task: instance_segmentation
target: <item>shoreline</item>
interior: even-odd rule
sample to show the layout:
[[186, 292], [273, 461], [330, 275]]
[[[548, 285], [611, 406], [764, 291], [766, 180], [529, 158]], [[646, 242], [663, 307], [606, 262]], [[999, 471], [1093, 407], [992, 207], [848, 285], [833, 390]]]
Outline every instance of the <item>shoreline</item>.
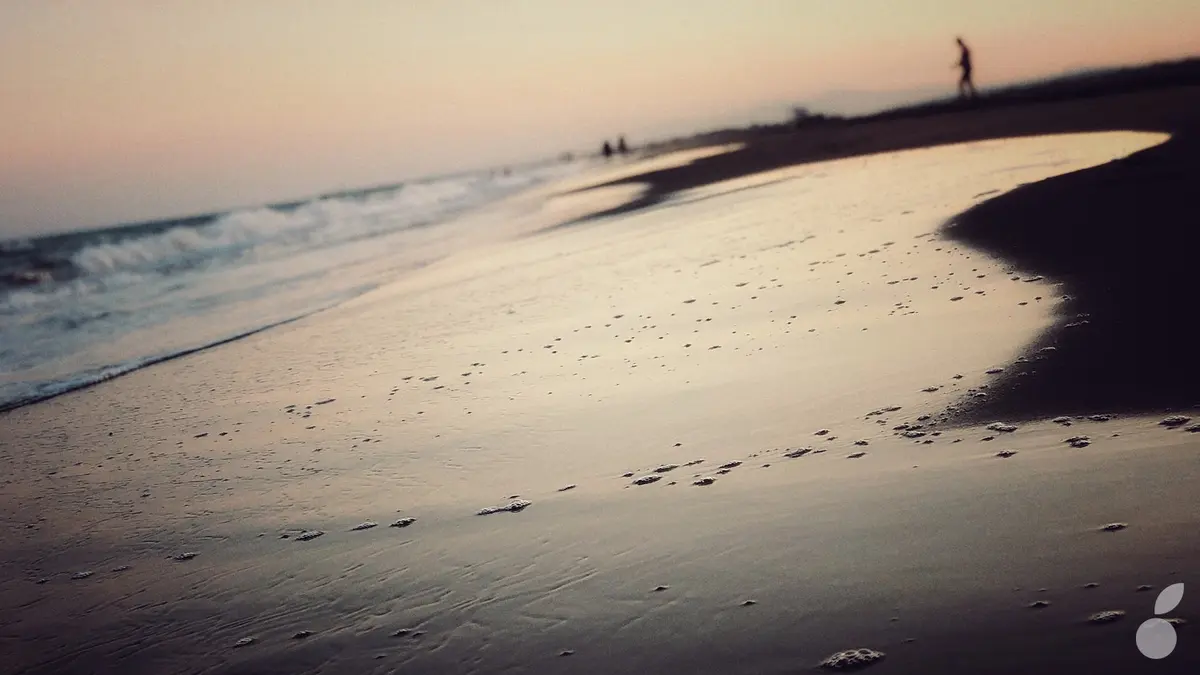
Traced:
[[[985, 200], [1088, 171], [1161, 142], [1151, 133], [999, 141], [797, 166], [732, 184], [700, 186], [666, 207], [556, 230], [560, 209], [518, 205], [539, 218], [513, 221], [490, 242], [308, 320], [0, 416], [7, 476], [0, 496], [9, 538], [0, 557], [0, 628], [16, 639], [18, 672], [507, 672], [807, 673], [834, 651], [865, 646], [888, 654], [867, 672], [1127, 672], [1147, 665], [1132, 642], [1137, 624], [1151, 614], [1155, 590], [1187, 575], [1200, 550], [1190, 496], [1197, 478], [1190, 433], [1141, 416], [1020, 424], [1008, 431], [939, 422], [937, 415], [965, 395], [995, 390], [997, 374], [1063, 310], [1052, 281], [1009, 276], [1006, 263], [946, 237], [941, 224]], [[1157, 671], [1192, 672], [1200, 657], [1183, 627], [1178, 652]], [[1091, 612], [1127, 610], [1125, 621], [1090, 626]], [[515, 499], [533, 501], [516, 513], [475, 514]], [[1072, 434], [1092, 437], [1088, 449], [1063, 444]], [[1187, 599], [1174, 617], [1197, 618]]]

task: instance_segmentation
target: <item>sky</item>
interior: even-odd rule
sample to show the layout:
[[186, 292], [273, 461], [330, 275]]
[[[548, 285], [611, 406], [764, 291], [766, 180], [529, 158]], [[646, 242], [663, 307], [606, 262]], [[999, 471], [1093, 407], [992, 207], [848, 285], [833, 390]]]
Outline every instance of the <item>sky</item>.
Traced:
[[955, 85], [956, 34], [972, 46], [979, 85], [1011, 82], [1076, 69], [1200, 55], [1200, 2], [1193, 0], [567, 0], [0, 0], [0, 239], [218, 210], [592, 149], [623, 132], [634, 143], [742, 121], [786, 104], [838, 100], [830, 92], [901, 92]]

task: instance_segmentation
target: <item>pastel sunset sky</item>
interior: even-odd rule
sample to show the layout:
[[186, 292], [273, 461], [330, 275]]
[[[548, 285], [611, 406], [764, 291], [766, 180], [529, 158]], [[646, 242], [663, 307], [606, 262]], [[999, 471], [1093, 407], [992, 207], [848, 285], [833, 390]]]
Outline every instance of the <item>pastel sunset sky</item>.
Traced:
[[731, 123], [840, 90], [897, 91], [954, 85], [955, 35], [963, 34], [975, 53], [980, 85], [1003, 83], [1080, 68], [1170, 59], [1200, 54], [1200, 2], [1192, 0], [437, 0], [2, 0], [0, 9], [0, 238], [201, 212], [586, 150], [622, 132], [635, 142]]

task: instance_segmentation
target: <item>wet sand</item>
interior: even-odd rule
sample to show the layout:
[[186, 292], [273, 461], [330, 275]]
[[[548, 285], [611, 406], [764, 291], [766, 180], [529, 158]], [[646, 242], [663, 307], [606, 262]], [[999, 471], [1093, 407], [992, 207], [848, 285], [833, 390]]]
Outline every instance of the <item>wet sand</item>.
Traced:
[[[1200, 651], [1190, 625], [1180, 625], [1176, 653], [1155, 663], [1137, 653], [1134, 632], [1153, 613], [1156, 590], [1191, 579], [1200, 556], [1194, 486], [1200, 475], [1192, 420], [1163, 423], [1167, 411], [1053, 409], [984, 418], [991, 401], [1019, 400], [1022, 360], [1049, 364], [1057, 349], [1043, 342], [1076, 306], [1064, 298], [1063, 280], [964, 243], [976, 215], [1041, 185], [1099, 171], [1113, 159], [1172, 147], [1162, 133], [1107, 133], [992, 141], [804, 164], [673, 191], [652, 207], [592, 220], [576, 217], [638, 199], [621, 184], [595, 193], [564, 188], [527, 195], [461, 225], [489, 231], [487, 239], [336, 310], [1, 416], [3, 542], [0, 585], [3, 673], [267, 673], [818, 672], [821, 661], [841, 650], [866, 648], [885, 655], [865, 672], [1196, 672]], [[1200, 621], [1188, 596], [1169, 617]], [[1088, 618], [1115, 609], [1126, 613], [1105, 624]]]

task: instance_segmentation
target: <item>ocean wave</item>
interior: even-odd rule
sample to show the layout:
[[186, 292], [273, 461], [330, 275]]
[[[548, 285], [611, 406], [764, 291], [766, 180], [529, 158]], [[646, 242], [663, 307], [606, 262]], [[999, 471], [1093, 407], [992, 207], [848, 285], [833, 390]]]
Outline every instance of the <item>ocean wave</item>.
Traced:
[[545, 170], [505, 174], [480, 174], [415, 182], [368, 192], [320, 198], [285, 206], [248, 208], [200, 219], [148, 224], [144, 229], [124, 227], [118, 232], [82, 233], [76, 246], [44, 251], [36, 240], [8, 242], [4, 251], [8, 269], [0, 269], [0, 288], [37, 288], [82, 277], [102, 277], [122, 272], [164, 274], [237, 261], [249, 255], [260, 261], [286, 255], [302, 250], [392, 233], [437, 222], [540, 183], [554, 174]]
[[304, 201], [233, 210], [229, 212], [0, 243], [0, 345], [0, 410], [10, 409], [104, 381], [147, 366], [250, 335], [323, 309], [328, 301], [340, 302], [424, 260], [424, 247], [438, 238], [425, 229], [529, 188], [579, 170], [582, 165], [546, 164], [507, 172], [481, 172], [409, 182], [395, 186], [329, 195]]

